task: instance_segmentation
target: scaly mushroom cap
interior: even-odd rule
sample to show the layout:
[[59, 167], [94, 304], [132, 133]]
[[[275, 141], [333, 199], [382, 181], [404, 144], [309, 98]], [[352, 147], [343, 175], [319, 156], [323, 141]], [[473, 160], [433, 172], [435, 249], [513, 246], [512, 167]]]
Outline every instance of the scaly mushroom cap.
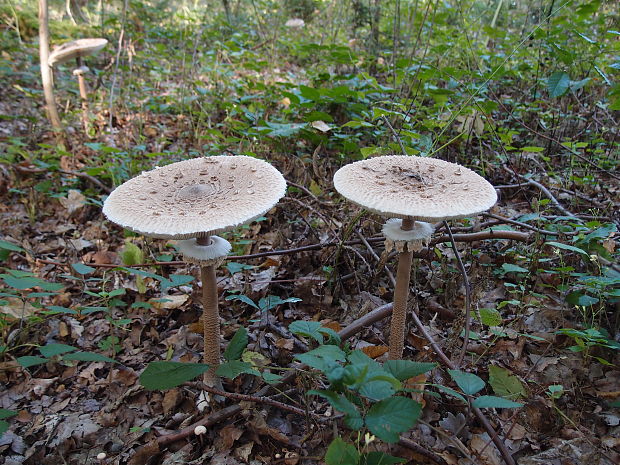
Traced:
[[274, 206], [286, 192], [286, 183], [280, 172], [267, 162], [247, 156], [214, 156], [187, 160], [175, 163], [143, 173], [119, 186], [110, 194], [104, 203], [103, 212], [109, 220], [135, 232], [151, 237], [167, 239], [184, 239], [214, 234], [233, 229], [261, 216]]
[[53, 49], [48, 58], [48, 65], [53, 67], [56, 64], [61, 64], [76, 58], [95, 54], [105, 47], [108, 43], [107, 39], [101, 38], [86, 38], [68, 42], [67, 42]]
[[432, 158], [391, 155], [372, 158], [343, 166], [334, 174], [334, 186], [339, 193], [354, 203], [383, 216], [402, 218], [410, 217], [417, 221], [435, 222], [466, 217], [488, 210], [496, 203], [497, 195], [492, 185], [473, 171], [460, 165]]

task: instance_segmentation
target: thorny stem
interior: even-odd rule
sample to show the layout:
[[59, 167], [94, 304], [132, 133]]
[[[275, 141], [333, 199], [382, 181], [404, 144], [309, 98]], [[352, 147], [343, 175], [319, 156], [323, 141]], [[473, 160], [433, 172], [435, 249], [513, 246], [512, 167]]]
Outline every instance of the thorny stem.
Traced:
[[[394, 360], [402, 358], [404, 348], [405, 330], [406, 326], [407, 302], [409, 291], [409, 286], [413, 254], [411, 250], [399, 253], [396, 282], [396, 286], [394, 294], [394, 303], [390, 329], [389, 342], [389, 359]], [[405, 231], [411, 230], [415, 224], [413, 218], [405, 218], [402, 222], [401, 229]]]

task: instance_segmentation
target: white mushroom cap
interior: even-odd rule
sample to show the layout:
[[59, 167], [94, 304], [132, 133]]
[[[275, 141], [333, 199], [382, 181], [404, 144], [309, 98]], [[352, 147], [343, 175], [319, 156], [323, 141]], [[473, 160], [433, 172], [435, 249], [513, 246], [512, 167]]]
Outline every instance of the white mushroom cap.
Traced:
[[285, 195], [286, 183], [281, 173], [267, 162], [247, 156], [214, 156], [181, 161], [143, 173], [118, 187], [110, 194], [104, 203], [103, 212], [109, 220], [135, 232], [151, 237], [167, 239], [184, 239], [216, 234], [250, 222], [266, 213]]
[[417, 221], [435, 222], [466, 217], [485, 211], [492, 207], [497, 200], [497, 195], [492, 185], [473, 171], [460, 165], [432, 158], [392, 155], [371, 158], [344, 166], [334, 174], [334, 186], [339, 193], [354, 203], [383, 216], [402, 218], [409, 217]]
[[105, 47], [108, 43], [107, 39], [101, 38], [85, 38], [67, 42], [53, 49], [48, 58], [48, 65], [53, 67], [56, 64], [61, 64], [76, 58], [95, 54]]

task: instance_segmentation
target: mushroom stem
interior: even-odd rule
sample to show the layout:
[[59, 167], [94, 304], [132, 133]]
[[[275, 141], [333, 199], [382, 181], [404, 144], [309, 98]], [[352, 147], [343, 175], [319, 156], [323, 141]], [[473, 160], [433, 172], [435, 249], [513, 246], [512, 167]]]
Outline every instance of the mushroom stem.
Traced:
[[209, 369], [204, 375], [203, 381], [207, 385], [213, 387], [221, 387], [221, 382], [217, 376], [216, 371], [220, 361], [220, 327], [218, 305], [218, 299], [215, 266], [211, 265], [201, 267], [201, 277], [203, 289], [202, 301], [203, 305], [204, 348], [204, 362], [209, 365]]
[[[406, 313], [413, 252], [409, 251], [399, 253], [395, 291], [389, 338], [389, 353], [388, 355], [390, 360], [401, 359], [403, 354], [406, 323]], [[408, 217], [403, 219], [401, 229], [406, 231], [412, 229], [415, 223], [412, 218]]]
[[[79, 65], [72, 73], [77, 76], [78, 82], [81, 101], [82, 113], [82, 120], [85, 132], [87, 133], [89, 128], [88, 111], [88, 92], [86, 82], [84, 76], [85, 72], [89, 68]], [[78, 59], [78, 64], [82, 62]]]

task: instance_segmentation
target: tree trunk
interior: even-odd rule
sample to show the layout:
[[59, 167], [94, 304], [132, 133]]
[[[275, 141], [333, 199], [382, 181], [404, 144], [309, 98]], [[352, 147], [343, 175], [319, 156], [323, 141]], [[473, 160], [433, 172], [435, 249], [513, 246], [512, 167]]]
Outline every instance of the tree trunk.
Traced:
[[65, 136], [60, 118], [57, 109], [53, 91], [52, 74], [51, 68], [48, 64], [49, 50], [48, 6], [47, 0], [39, 0], [39, 35], [40, 65], [42, 82], [46, 104], [46, 112], [52, 126], [56, 135], [57, 141], [65, 145]]

